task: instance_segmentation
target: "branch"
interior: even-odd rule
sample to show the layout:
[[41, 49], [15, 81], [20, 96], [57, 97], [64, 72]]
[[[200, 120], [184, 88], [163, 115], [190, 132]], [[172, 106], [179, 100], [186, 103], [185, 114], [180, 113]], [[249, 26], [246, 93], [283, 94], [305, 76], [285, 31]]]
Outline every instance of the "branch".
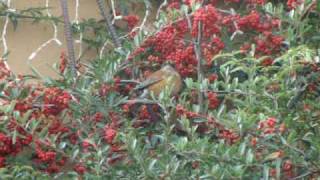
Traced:
[[146, 9], [144, 17], [140, 25], [135, 27], [128, 33], [120, 37], [120, 39], [122, 39], [126, 38], [132, 34], [134, 32], [138, 30], [139, 30], [139, 34], [138, 32], [139, 35], [142, 31], [149, 16], [151, 12], [151, 4], [149, 0], [144, 0], [145, 5]]
[[113, 25], [112, 24], [111, 20], [105, 9], [104, 5], [103, 0], [97, 0], [97, 5], [98, 5], [101, 16], [103, 17], [106, 24], [107, 31], [110, 33], [112, 41], [113, 41], [113, 43], [117, 48], [122, 47], [120, 40]]
[[77, 74], [76, 65], [75, 54], [74, 50], [73, 39], [71, 31], [71, 27], [70, 20], [68, 12], [67, 0], [60, 0], [64, 21], [65, 38], [66, 38], [68, 54], [69, 64], [73, 78], [76, 78]]
[[114, 24], [115, 20], [118, 20], [124, 18], [120, 15], [119, 17], [116, 13], [114, 0], [111, 0], [111, 5], [113, 16], [112, 24]]
[[167, 6], [168, 2], [167, 4], [167, 0], [164, 0], [163, 2], [159, 7], [157, 11], [156, 18], [157, 19], [159, 19], [160, 14], [161, 10], [163, 7]]
[[306, 177], [311, 175], [317, 172], [309, 171], [303, 174], [289, 179], [290, 180], [295, 180], [302, 179], [306, 178]]
[[[203, 74], [202, 55], [201, 49], [202, 31], [202, 25], [200, 21], [197, 26], [198, 26], [198, 34], [197, 39], [193, 38], [194, 49], [197, 61], [198, 61], [197, 68], [198, 83], [200, 84], [200, 87], [198, 91], [198, 97], [199, 113], [201, 114], [205, 114], [204, 106], [204, 91], [202, 85], [201, 85], [203, 81]], [[185, 14], [190, 31], [192, 31], [192, 26], [190, 18], [186, 12]]]
[[198, 24], [198, 36], [196, 41], [194, 44], [195, 51], [197, 62], [198, 60], [197, 68], [198, 84], [199, 82], [200, 86], [198, 94], [199, 114], [205, 114], [204, 103], [204, 95], [203, 90], [204, 92], [202, 85], [201, 85], [203, 81], [204, 77], [203, 73], [202, 56], [201, 48], [202, 30], [202, 25], [200, 21]]

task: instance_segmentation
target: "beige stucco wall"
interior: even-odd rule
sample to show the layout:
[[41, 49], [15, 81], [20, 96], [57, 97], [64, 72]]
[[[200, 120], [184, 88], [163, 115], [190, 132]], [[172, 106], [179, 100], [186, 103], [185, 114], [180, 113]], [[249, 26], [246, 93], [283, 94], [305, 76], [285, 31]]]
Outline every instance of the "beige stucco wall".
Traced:
[[[8, 57], [8, 63], [10, 67], [14, 72], [24, 74], [31, 73], [30, 67], [29, 67], [27, 62], [30, 55], [34, 51], [42, 44], [53, 37], [53, 26], [49, 22], [33, 23], [29, 20], [24, 19], [19, 21], [17, 30], [13, 30], [13, 26], [10, 22], [7, 31], [6, 39], [10, 53]], [[56, 74], [51, 68], [54, 62], [58, 62], [59, 58], [60, 52], [66, 49], [65, 44], [65, 40], [63, 34], [63, 25], [58, 25], [58, 39], [63, 43], [60, 47], [57, 43], [53, 42], [44, 48], [31, 62], [32, 66], [44, 75], [55, 76]], [[101, 19], [99, 15], [98, 8], [95, 0], [80, 0], [79, 17], [80, 20], [86, 18], [96, 18]], [[25, 9], [31, 7], [45, 7], [45, 0], [12, 0], [12, 9]], [[53, 15], [58, 16], [62, 15], [60, 8], [60, 0], [49, 0], [49, 6], [53, 8], [49, 10]], [[71, 20], [74, 20], [75, 14], [76, 0], [68, 0], [69, 10]], [[4, 24], [4, 18], [0, 17], [0, 31], [2, 31]], [[0, 55], [3, 56], [3, 45], [0, 41]], [[76, 54], [78, 54], [79, 44], [75, 44], [76, 50]], [[95, 56], [95, 52], [91, 51], [88, 56]]]

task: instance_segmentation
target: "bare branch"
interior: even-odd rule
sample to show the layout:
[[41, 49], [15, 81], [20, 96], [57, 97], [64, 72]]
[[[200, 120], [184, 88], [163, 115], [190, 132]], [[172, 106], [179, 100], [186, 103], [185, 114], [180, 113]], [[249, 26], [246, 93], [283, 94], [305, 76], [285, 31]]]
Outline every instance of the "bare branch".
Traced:
[[168, 4], [167, 1], [168, 0], [164, 0], [163, 2], [159, 7], [157, 11], [156, 18], [157, 19], [159, 19], [160, 13], [163, 7], [164, 7]]
[[139, 30], [139, 33], [141, 33], [146, 23], [149, 16], [150, 16], [151, 10], [151, 4], [149, 0], [144, 0], [145, 5], [146, 9], [144, 17], [140, 25], [133, 28], [130, 32], [125, 35], [120, 37], [120, 39], [123, 39], [127, 37], [134, 32], [138, 30]]
[[[201, 48], [202, 32], [202, 25], [200, 21], [197, 26], [198, 26], [198, 35], [196, 39], [194, 37], [192, 41], [193, 41], [194, 49], [197, 61], [198, 61], [197, 67], [198, 83], [200, 83], [200, 87], [198, 91], [198, 97], [199, 113], [201, 114], [205, 114], [204, 105], [204, 91], [202, 85], [201, 85], [203, 81], [203, 74], [202, 55]], [[192, 26], [190, 18], [186, 12], [185, 14], [190, 31], [192, 31]]]
[[198, 94], [199, 114], [205, 114], [204, 103], [204, 96], [202, 83], [204, 78], [203, 71], [202, 54], [201, 49], [202, 31], [202, 25], [200, 21], [198, 24], [198, 35], [197, 39], [194, 44], [194, 46], [197, 62], [198, 60], [197, 68], [198, 84], [199, 82], [200, 86]]
[[105, 6], [103, 0], [97, 0], [97, 2], [101, 16], [103, 17], [106, 24], [107, 31], [110, 33], [112, 41], [113, 41], [113, 43], [117, 48], [122, 47], [120, 40], [113, 25], [109, 16], [105, 9]]
[[73, 77], [76, 78], [77, 74], [76, 65], [75, 55], [73, 41], [74, 43], [72, 35], [71, 28], [70, 20], [68, 11], [67, 0], [60, 0], [64, 21], [65, 38], [66, 38], [68, 54], [69, 64]]

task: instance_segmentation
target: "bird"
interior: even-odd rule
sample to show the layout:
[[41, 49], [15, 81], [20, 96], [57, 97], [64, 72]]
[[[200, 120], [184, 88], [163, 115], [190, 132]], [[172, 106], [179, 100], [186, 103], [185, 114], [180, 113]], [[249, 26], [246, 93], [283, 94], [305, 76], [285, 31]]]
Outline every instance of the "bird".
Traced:
[[148, 95], [152, 94], [156, 97], [158, 97], [162, 91], [166, 89], [167, 87], [169, 90], [169, 96], [173, 96], [178, 95], [182, 87], [182, 79], [180, 75], [171, 65], [167, 64], [160, 69], [161, 70], [156, 71], [148, 76], [147, 75], [146, 79], [136, 86], [135, 90], [144, 90], [144, 91], [141, 96], [141, 97], [145, 97]]
[[137, 111], [141, 105], [145, 105], [150, 116], [150, 121], [155, 122], [161, 118], [160, 109], [154, 109], [154, 104], [148, 100], [151, 96], [158, 97], [166, 88], [168, 91], [168, 96], [171, 97], [178, 95], [178, 94], [182, 88], [183, 82], [182, 84], [182, 79], [179, 73], [171, 65], [167, 64], [160, 69], [152, 73], [148, 76], [143, 81], [138, 83], [131, 93], [129, 95], [133, 93], [139, 91], [143, 93], [134, 99], [128, 100], [123, 101], [123, 103], [134, 105], [135, 106], [131, 106], [130, 112], [132, 113], [132, 116], [138, 116]]

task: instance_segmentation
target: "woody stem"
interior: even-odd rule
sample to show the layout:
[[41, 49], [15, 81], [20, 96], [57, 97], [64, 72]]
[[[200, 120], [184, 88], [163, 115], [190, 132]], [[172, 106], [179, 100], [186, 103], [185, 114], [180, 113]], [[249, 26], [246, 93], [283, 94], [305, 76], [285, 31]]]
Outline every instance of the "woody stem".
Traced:
[[97, 0], [97, 2], [101, 16], [103, 17], [106, 24], [107, 31], [110, 33], [112, 41], [113, 41], [113, 43], [117, 48], [122, 47], [120, 40], [116, 31], [112, 23], [109, 15], [106, 11], [104, 5], [103, 0]]
[[[204, 91], [202, 83], [204, 78], [203, 71], [201, 46], [202, 34], [202, 23], [200, 22], [198, 22], [198, 31], [197, 38], [193, 38], [192, 41], [192, 42], [194, 46], [195, 55], [198, 63], [197, 64], [197, 70], [198, 82], [200, 85], [198, 92], [198, 100], [199, 110], [199, 114], [204, 114], [206, 113], [204, 107]], [[192, 30], [192, 26], [190, 17], [187, 12], [185, 12], [185, 16], [187, 20], [188, 26], [190, 30], [191, 32]]]
[[200, 85], [198, 93], [198, 97], [199, 113], [201, 114], [205, 114], [204, 103], [204, 92], [202, 84], [204, 78], [203, 73], [203, 69], [202, 56], [201, 49], [202, 29], [202, 25], [200, 21], [198, 24], [198, 35], [196, 40], [195, 41], [194, 46], [196, 58], [198, 62], [197, 66], [197, 70], [198, 82]]
[[73, 78], [76, 78], [77, 74], [76, 65], [75, 54], [74, 50], [73, 39], [71, 29], [71, 25], [68, 10], [67, 1], [65, 0], [60, 0], [61, 7], [63, 15], [64, 23], [64, 27], [65, 35], [67, 46], [69, 65]]

